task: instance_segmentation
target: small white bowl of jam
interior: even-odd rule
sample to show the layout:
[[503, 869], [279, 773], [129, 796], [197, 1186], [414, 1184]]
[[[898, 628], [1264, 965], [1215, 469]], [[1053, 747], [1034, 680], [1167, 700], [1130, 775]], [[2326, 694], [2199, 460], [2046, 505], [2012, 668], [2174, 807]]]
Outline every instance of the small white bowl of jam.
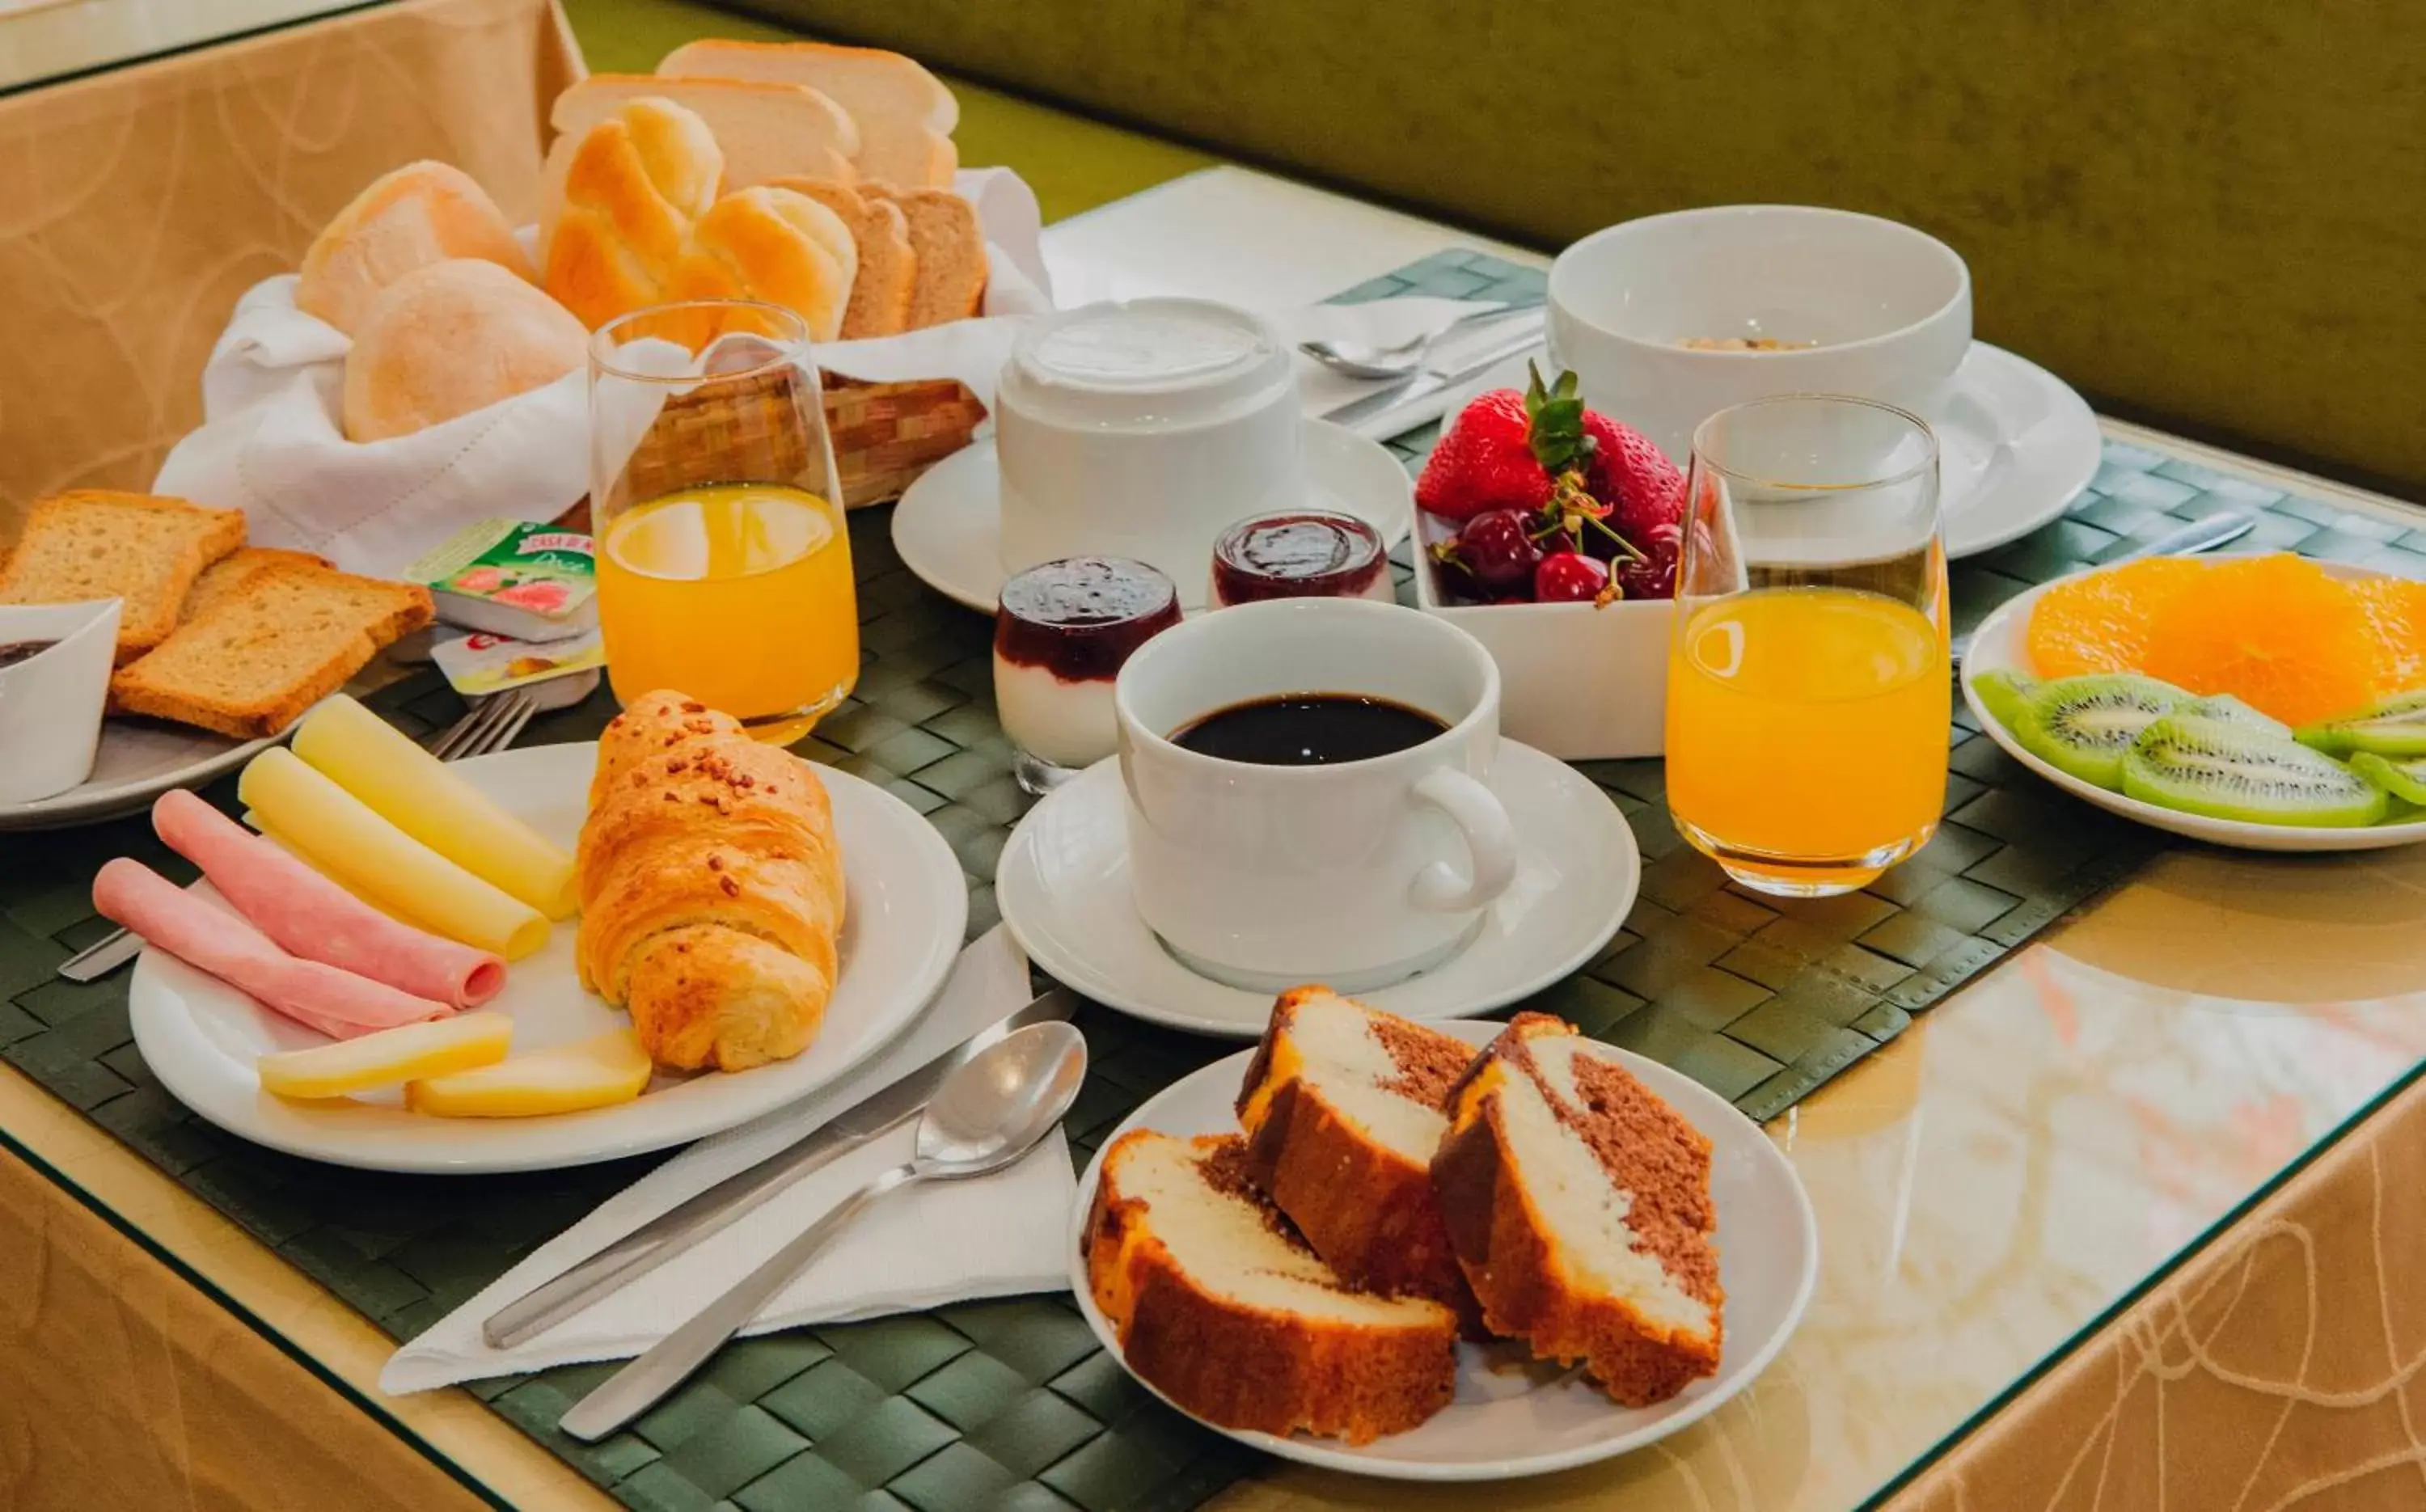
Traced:
[[45, 605], [0, 605], [0, 804], [33, 802], [83, 784], [93, 768], [114, 659], [121, 601], [111, 600]]

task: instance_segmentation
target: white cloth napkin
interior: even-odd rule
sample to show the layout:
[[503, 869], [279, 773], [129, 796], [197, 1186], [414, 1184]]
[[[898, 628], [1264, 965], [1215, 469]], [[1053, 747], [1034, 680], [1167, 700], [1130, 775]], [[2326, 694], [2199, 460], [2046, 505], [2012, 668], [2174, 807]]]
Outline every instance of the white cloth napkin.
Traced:
[[[479, 1325], [497, 1309], [723, 1178], [769, 1155], [833, 1115], [1021, 1006], [1029, 997], [1026, 960], [998, 925], [964, 950], [938, 998], [907, 1035], [834, 1089], [691, 1147], [603, 1205], [396, 1353], [381, 1373], [380, 1389], [399, 1395], [476, 1378], [639, 1354], [738, 1280], [868, 1178], [911, 1156], [915, 1131], [905, 1128], [834, 1162], [713, 1237], [517, 1349], [500, 1352], [484, 1343]], [[1057, 1130], [1012, 1168], [987, 1178], [921, 1186], [886, 1198], [849, 1225], [743, 1332], [756, 1335], [817, 1323], [854, 1320], [972, 1299], [1060, 1290], [1068, 1284], [1067, 1249], [1076, 1182], [1063, 1135]]]
[[[154, 491], [247, 513], [251, 543], [318, 552], [348, 571], [390, 576], [465, 525], [498, 517], [545, 521], [568, 509], [589, 491], [586, 372], [410, 435], [370, 443], [348, 442], [341, 429], [342, 366], [350, 344], [347, 335], [295, 308], [295, 276], [281, 274], [248, 290], [214, 348], [203, 375], [204, 423], [172, 448], [155, 479]], [[1040, 213], [1031, 188], [1007, 168], [960, 173], [954, 187], [976, 206], [993, 262], [985, 312], [995, 317], [1051, 309], [1050, 284], [1039, 249]], [[991, 374], [978, 392], [991, 396]]]

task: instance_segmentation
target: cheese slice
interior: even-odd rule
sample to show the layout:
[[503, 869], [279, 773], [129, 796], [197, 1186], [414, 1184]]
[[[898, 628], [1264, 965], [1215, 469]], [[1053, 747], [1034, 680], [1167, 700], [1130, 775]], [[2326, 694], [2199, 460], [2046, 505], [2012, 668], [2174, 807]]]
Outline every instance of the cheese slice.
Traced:
[[480, 1011], [390, 1029], [334, 1043], [261, 1056], [255, 1065], [264, 1089], [284, 1098], [330, 1099], [429, 1077], [461, 1072], [504, 1061], [510, 1048], [512, 1021], [502, 1013]]
[[260, 827], [357, 895], [414, 925], [511, 960], [528, 956], [544, 944], [550, 926], [542, 914], [421, 844], [289, 750], [274, 747], [254, 757], [239, 778], [238, 797], [255, 813]]
[[628, 1102], [639, 1097], [653, 1071], [651, 1059], [630, 1029], [622, 1028], [476, 1070], [416, 1081], [406, 1086], [407, 1106], [417, 1112], [444, 1118], [514, 1118], [567, 1113]]
[[338, 695], [325, 700], [299, 726], [291, 745], [295, 754], [414, 839], [553, 920], [568, 917], [574, 909], [574, 856], [550, 842], [402, 732], [348, 696]]

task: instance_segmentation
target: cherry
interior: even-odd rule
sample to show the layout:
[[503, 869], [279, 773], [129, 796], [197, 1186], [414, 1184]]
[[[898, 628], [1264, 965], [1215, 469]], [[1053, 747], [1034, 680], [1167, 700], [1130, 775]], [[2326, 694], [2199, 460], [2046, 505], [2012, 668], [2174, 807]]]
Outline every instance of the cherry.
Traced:
[[1461, 555], [1452, 549], [1446, 551], [1435, 549], [1431, 554], [1436, 587], [1443, 600], [1453, 602], [1480, 603], [1490, 599], [1490, 592], [1474, 578]]
[[1535, 600], [1545, 603], [1593, 602], [1608, 584], [1609, 569], [1600, 562], [1573, 551], [1560, 551], [1544, 557], [1535, 569], [1533, 582]]
[[1625, 559], [1613, 564], [1613, 576], [1627, 600], [1670, 599], [1674, 596], [1682, 533], [1676, 523], [1663, 523], [1650, 526], [1638, 544], [1643, 555], [1641, 559]]
[[1468, 519], [1458, 533], [1458, 548], [1469, 574], [1486, 590], [1504, 593], [1530, 581], [1542, 555], [1529, 535], [1528, 512], [1514, 508], [1483, 511]]

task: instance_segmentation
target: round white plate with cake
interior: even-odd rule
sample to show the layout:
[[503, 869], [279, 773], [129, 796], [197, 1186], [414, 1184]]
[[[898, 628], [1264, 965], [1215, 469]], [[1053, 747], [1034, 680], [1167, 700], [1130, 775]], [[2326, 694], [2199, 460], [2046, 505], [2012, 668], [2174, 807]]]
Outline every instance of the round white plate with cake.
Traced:
[[1568, 1469], [1641, 1448], [1704, 1418], [1756, 1377], [1786, 1343], [1809, 1299], [1818, 1275], [1817, 1223], [1794, 1169], [1758, 1126], [1689, 1077], [1534, 1014], [1500, 1023], [1417, 1024], [1309, 987], [1284, 995], [1259, 1047], [1214, 1063], [1148, 1101], [1109, 1137], [1081, 1181], [1071, 1253], [1073, 1290], [1096, 1336], [1148, 1389], [1206, 1425], [1278, 1456], [1366, 1475], [1436, 1482], [1510, 1478]]
[[[797, 1101], [849, 1072], [909, 1025], [940, 986], [960, 946], [966, 916], [965, 880], [940, 835], [901, 800], [845, 772], [818, 767], [845, 865], [846, 909], [837, 942], [840, 969], [812, 1041], [799, 1054], [738, 1071], [657, 1072], [639, 1098], [609, 1106], [534, 1117], [432, 1117], [410, 1110], [395, 1092], [323, 1101], [280, 1098], [264, 1089], [257, 1065], [264, 1055], [327, 1043], [322, 1036], [161, 949], [147, 948], [134, 974], [128, 1005], [137, 1046], [169, 1092], [212, 1123], [258, 1144], [332, 1164], [395, 1171], [470, 1173], [543, 1169], [617, 1158], [697, 1140]], [[510, 963], [503, 991], [486, 1006], [511, 1019], [515, 1054], [579, 1044], [633, 1021], [582, 984], [575, 965], [577, 930], [566, 920], [535, 953]], [[583, 827], [598, 746], [585, 743], [527, 748], [455, 763], [446, 767], [550, 841], [571, 849]]]

